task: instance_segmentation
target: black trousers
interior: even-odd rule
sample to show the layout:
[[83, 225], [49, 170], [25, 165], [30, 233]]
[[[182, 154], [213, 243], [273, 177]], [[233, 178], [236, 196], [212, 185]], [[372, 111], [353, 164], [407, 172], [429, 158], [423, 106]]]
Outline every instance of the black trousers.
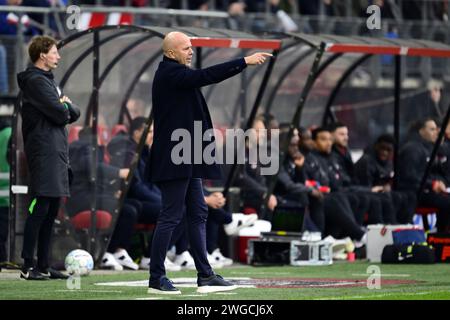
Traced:
[[[355, 218], [359, 225], [370, 224], [377, 224], [382, 223], [391, 224], [395, 223], [395, 210], [391, 199], [387, 196], [385, 194], [368, 192], [357, 190], [350, 190], [344, 192], [349, 200], [355, 215]], [[366, 213], [367, 215], [367, 221], [366, 218]]]
[[185, 213], [183, 217], [183, 218], [179, 224], [177, 225], [172, 234], [172, 237], [170, 241], [170, 245], [169, 247], [175, 246], [176, 250], [176, 254], [179, 255], [186, 251], [190, 249], [190, 248], [187, 219]]
[[324, 203], [324, 199], [322, 198], [317, 198], [310, 195], [308, 195], [309, 207], [309, 215], [311, 219], [320, 232], [323, 234], [325, 230], [325, 220]]
[[[373, 196], [374, 197], [379, 199], [381, 203], [382, 207], [382, 223], [387, 224], [394, 224], [398, 223], [397, 218], [397, 213], [396, 215], [397, 208], [395, 207], [395, 203], [393, 198], [396, 197], [391, 193], [393, 192], [388, 192], [386, 193], [374, 193]], [[371, 223], [378, 223], [377, 221], [373, 222], [369, 221], [369, 225]]]
[[[319, 231], [323, 234], [325, 230], [325, 222], [324, 203], [324, 199], [315, 197], [305, 192], [300, 192], [298, 193], [288, 193], [283, 195], [283, 201], [287, 201], [290, 205], [295, 207], [302, 208], [308, 207], [308, 209], [305, 213], [305, 217], [304, 230], [298, 230], [301, 231], [307, 230], [310, 231]], [[282, 206], [283, 204], [279, 202], [279, 206]]]
[[333, 193], [340, 196], [338, 197], [345, 197], [350, 205], [351, 209], [356, 220], [358, 224], [362, 225], [364, 220], [364, 215], [369, 211], [370, 205], [370, 201], [368, 197], [362, 195], [356, 191], [340, 191]]
[[212, 269], [207, 259], [206, 240], [206, 222], [208, 214], [208, 209], [204, 199], [202, 180], [199, 178], [183, 179], [165, 181], [158, 183], [162, 197], [162, 209], [154, 233], [151, 253], [150, 272], [150, 282], [158, 282], [165, 274], [164, 262], [171, 239], [174, 230], [181, 221], [185, 213], [187, 220], [187, 225], [192, 255], [194, 259], [198, 274], [202, 276], [209, 276], [213, 274]]
[[401, 191], [391, 191], [389, 193], [393, 202], [396, 213], [396, 218], [397, 222], [401, 224], [405, 224], [412, 223], [412, 219], [415, 212], [416, 205], [417, 201], [415, 192]]
[[367, 198], [369, 202], [368, 215], [368, 220], [363, 223], [368, 224], [396, 224], [395, 210], [392, 199], [389, 194], [383, 193], [375, 193], [369, 192], [365, 193], [363, 191], [360, 195]]
[[4, 262], [7, 261], [7, 250], [6, 245], [8, 238], [8, 233], [9, 227], [8, 229], [9, 219], [9, 208], [7, 207], [0, 207], [0, 262]]
[[222, 208], [216, 209], [208, 208], [209, 214], [208, 212], [208, 217], [206, 226], [206, 230], [207, 252], [211, 253], [218, 248], [218, 244], [220, 227], [224, 225], [232, 222], [232, 217], [231, 213], [226, 210]]
[[25, 267], [32, 267], [33, 265], [34, 253], [37, 242], [37, 265], [39, 269], [46, 269], [49, 265], [49, 254], [52, 231], [54, 221], [57, 216], [61, 200], [59, 197], [37, 197], [34, 208], [31, 214], [29, 213], [25, 224], [24, 233], [24, 240], [23, 244], [22, 257], [25, 261]]
[[134, 227], [138, 220], [140, 207], [139, 203], [125, 199], [122, 208], [120, 212], [116, 223], [115, 228], [112, 234], [107, 251], [113, 253], [119, 248], [128, 249], [130, 244], [131, 239], [134, 232]]
[[333, 192], [325, 195], [324, 200], [325, 222], [325, 235], [331, 235], [335, 238], [342, 238], [348, 236], [355, 240], [360, 240], [364, 234], [360, 224], [358, 224], [347, 196], [345, 194], [338, 192]]

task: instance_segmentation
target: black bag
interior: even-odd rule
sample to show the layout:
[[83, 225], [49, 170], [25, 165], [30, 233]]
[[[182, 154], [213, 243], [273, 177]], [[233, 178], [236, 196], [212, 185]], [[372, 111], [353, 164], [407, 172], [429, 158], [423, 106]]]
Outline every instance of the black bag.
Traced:
[[383, 250], [381, 259], [382, 263], [389, 263], [412, 264], [431, 264], [435, 262], [435, 256], [434, 249], [426, 245], [414, 244], [395, 244], [393, 245], [386, 245]]

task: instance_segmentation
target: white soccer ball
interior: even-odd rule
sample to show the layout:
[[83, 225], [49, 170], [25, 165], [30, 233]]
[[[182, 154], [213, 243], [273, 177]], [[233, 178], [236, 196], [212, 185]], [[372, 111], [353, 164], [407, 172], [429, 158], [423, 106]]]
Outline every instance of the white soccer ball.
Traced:
[[77, 249], [72, 251], [66, 256], [65, 261], [65, 267], [67, 272], [72, 275], [84, 276], [89, 274], [92, 269], [93, 271], [94, 264], [93, 259], [89, 252], [79, 249]]

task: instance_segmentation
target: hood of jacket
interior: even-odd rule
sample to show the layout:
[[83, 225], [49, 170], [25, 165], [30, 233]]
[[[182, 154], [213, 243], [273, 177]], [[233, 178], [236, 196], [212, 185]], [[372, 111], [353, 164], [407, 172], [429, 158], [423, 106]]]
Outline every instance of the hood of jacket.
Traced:
[[53, 81], [54, 77], [53, 73], [50, 71], [46, 71], [39, 68], [33, 65], [33, 66], [28, 67], [26, 70], [21, 72], [17, 74], [17, 78], [18, 84], [21, 90], [25, 90], [23, 89], [26, 88], [27, 82], [30, 79], [36, 76], [43, 76], [48, 78]]

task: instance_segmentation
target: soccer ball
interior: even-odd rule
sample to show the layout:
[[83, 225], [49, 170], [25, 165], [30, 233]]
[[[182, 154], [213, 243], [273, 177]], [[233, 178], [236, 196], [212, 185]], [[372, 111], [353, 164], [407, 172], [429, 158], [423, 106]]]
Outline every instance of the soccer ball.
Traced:
[[72, 251], [66, 256], [65, 261], [65, 267], [68, 273], [72, 275], [77, 275], [79, 276], [88, 275], [94, 266], [93, 258], [86, 250], [77, 249]]

